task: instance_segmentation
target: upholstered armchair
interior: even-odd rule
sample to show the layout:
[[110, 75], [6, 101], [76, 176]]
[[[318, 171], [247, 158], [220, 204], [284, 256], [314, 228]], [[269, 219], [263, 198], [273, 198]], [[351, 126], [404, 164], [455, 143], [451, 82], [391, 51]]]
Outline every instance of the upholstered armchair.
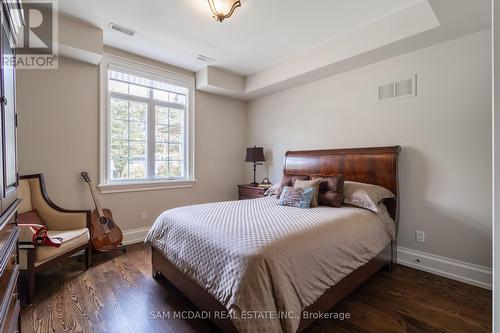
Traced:
[[31, 211], [36, 210], [42, 221], [46, 226], [49, 232], [50, 237], [60, 237], [64, 240], [60, 247], [54, 247], [39, 245], [32, 249], [20, 249], [19, 254], [22, 289], [24, 293], [26, 303], [31, 304], [34, 293], [35, 283], [35, 274], [47, 267], [60, 260], [83, 250], [85, 251], [85, 268], [89, 268], [91, 259], [90, 232], [89, 226], [90, 220], [90, 211], [86, 210], [69, 210], [61, 208], [56, 205], [50, 200], [46, 191], [43, 174], [34, 174], [36, 175], [21, 176], [18, 192], [22, 201], [18, 211], [19, 214]]

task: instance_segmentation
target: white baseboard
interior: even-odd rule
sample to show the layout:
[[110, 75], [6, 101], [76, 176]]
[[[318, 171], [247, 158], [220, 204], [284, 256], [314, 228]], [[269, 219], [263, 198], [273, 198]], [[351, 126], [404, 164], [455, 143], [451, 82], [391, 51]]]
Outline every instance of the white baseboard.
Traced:
[[127, 230], [123, 232], [123, 239], [122, 244], [125, 245], [129, 245], [131, 244], [143, 242], [148, 232], [151, 227], [145, 227], [141, 228], [136, 228]]
[[490, 290], [492, 289], [492, 269], [487, 267], [477, 265], [457, 260], [406, 248], [402, 247], [397, 247], [397, 263], [406, 266], [438, 275]]
[[[481, 266], [449, 258], [401, 247], [397, 247], [397, 262], [399, 264], [445, 277], [490, 290], [492, 289], [492, 272], [491, 268]], [[150, 228], [149, 227], [138, 228], [130, 229], [123, 232], [123, 245], [128, 245], [143, 242]]]

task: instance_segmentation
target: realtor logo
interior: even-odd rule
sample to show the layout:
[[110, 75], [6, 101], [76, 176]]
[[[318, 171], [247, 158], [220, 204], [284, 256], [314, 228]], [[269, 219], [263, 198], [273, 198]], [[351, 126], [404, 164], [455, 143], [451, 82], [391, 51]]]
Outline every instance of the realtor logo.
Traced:
[[15, 50], [15, 56], [9, 55], [3, 60], [5, 65], [15, 65], [19, 69], [57, 69], [58, 65], [57, 39], [58, 35], [57, 2], [49, 0], [23, 0], [21, 7], [18, 1], [14, 1], [10, 2], [9, 15], [3, 15], [3, 19], [9, 21], [9, 26], [13, 28], [13, 34], [8, 38]]
[[[51, 53], [53, 44], [52, 35], [53, 26], [52, 21], [52, 15], [46, 15], [47, 8], [44, 8], [44, 4], [36, 3], [28, 3], [23, 3], [25, 25], [16, 46], [16, 52], [22, 54]], [[50, 13], [52, 13], [51, 8], [52, 4], [48, 4]]]

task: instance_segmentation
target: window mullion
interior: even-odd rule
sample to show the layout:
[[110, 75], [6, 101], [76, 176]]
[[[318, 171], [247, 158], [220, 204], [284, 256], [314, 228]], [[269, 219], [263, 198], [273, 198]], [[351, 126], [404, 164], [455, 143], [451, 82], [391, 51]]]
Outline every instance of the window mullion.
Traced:
[[130, 101], [127, 101], [127, 178], [130, 178], [130, 129]]
[[111, 91], [110, 93], [109, 91], [109, 96], [113, 98], [123, 99], [123, 100], [140, 102], [144, 103], [148, 103], [151, 99], [151, 97], [146, 98], [138, 96], [122, 93]]
[[149, 92], [150, 98], [148, 104], [147, 134], [148, 139], [147, 146], [148, 174], [147, 176], [150, 180], [156, 178], [155, 175], [155, 107], [153, 101], [153, 90], [149, 88]]

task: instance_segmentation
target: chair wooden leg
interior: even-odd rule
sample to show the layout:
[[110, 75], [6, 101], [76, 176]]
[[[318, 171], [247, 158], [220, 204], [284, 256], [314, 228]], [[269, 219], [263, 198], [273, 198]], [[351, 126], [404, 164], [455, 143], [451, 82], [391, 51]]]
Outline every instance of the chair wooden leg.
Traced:
[[35, 274], [34, 270], [30, 270], [28, 273], [28, 289], [27, 294], [26, 301], [28, 305], [32, 304], [35, 290]]
[[35, 288], [35, 269], [34, 265], [35, 261], [35, 250], [27, 250], [27, 270], [23, 272], [25, 277], [24, 279], [26, 284], [25, 299], [27, 305], [32, 304], [34, 296]]
[[85, 265], [86, 269], [90, 268], [91, 264], [91, 246], [90, 241], [86, 249], [85, 250]]

